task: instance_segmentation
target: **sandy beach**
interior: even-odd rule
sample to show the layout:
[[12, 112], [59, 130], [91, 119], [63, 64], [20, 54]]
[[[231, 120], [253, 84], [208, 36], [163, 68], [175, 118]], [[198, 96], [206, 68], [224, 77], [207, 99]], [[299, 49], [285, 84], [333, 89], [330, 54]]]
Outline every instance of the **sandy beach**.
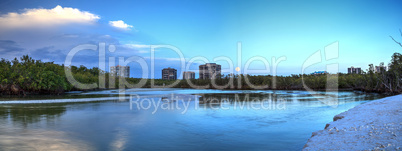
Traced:
[[334, 116], [333, 122], [328, 123], [325, 127], [325, 129], [312, 133], [312, 137], [308, 141], [302, 150], [401, 150], [402, 141], [401, 137], [402, 133], [402, 95], [397, 95], [365, 103], [357, 106], [347, 111]]

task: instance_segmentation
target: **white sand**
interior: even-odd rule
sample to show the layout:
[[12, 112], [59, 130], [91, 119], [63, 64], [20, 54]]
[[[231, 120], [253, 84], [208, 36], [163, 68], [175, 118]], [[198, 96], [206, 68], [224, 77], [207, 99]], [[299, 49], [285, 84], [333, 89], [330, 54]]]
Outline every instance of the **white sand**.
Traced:
[[333, 122], [328, 123], [325, 129], [313, 133], [311, 137], [306, 144], [303, 150], [401, 150], [402, 146], [402, 103], [402, 94], [365, 103], [357, 106], [347, 111], [335, 116]]

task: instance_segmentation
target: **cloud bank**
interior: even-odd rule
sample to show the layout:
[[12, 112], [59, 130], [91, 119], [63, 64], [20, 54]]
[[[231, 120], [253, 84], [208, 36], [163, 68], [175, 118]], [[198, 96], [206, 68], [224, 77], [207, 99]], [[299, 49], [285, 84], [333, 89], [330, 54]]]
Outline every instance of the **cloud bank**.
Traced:
[[22, 27], [43, 26], [54, 26], [73, 23], [86, 24], [93, 24], [97, 22], [100, 18], [99, 16], [86, 11], [82, 11], [76, 8], [64, 7], [58, 5], [54, 8], [50, 9], [37, 8], [39, 9], [24, 9], [24, 11], [20, 13], [11, 12], [0, 16], [0, 28], [17, 28]]
[[[0, 51], [1, 57], [10, 60], [16, 57], [18, 58], [27, 54], [35, 59], [39, 59], [46, 62], [53, 61], [58, 64], [63, 64], [67, 55], [73, 48], [82, 44], [88, 44], [97, 45], [100, 43], [105, 43], [107, 49], [109, 45], [114, 45], [116, 49], [113, 53], [106, 50], [106, 58], [115, 57], [117, 62], [118, 58], [122, 57], [126, 59], [133, 56], [138, 56], [145, 59], [148, 64], [150, 64], [149, 54], [150, 50], [150, 45], [146, 44], [154, 40], [143, 33], [137, 32], [133, 35], [129, 30], [135, 30], [133, 25], [130, 25], [121, 20], [107, 22], [101, 21], [101, 16], [75, 8], [58, 6], [48, 9], [40, 8], [23, 9], [21, 12], [11, 12], [4, 14], [0, 14]], [[98, 52], [90, 50], [82, 50], [75, 55], [72, 61], [74, 66], [84, 65], [88, 67], [97, 67], [99, 62]], [[156, 73], [156, 77], [161, 76], [161, 69], [168, 65], [172, 67], [176, 67], [172, 63], [178, 64], [178, 60], [173, 58], [157, 57], [155, 62]], [[142, 77], [141, 69], [139, 65], [135, 63], [131, 63], [133, 73], [129, 73], [134, 77]], [[157, 52], [158, 55], [163, 56], [164, 52]], [[118, 29], [125, 32], [116, 31]]]

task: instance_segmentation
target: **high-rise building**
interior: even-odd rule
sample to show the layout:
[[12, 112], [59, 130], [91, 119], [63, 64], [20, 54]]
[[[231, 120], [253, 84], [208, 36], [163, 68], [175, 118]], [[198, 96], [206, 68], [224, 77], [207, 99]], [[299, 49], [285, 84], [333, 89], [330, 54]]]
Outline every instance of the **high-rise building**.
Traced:
[[176, 80], [177, 78], [177, 70], [173, 68], [169, 68], [171, 67], [167, 68], [164, 68], [162, 71], [162, 79], [169, 80]]
[[353, 67], [348, 68], [348, 74], [361, 74], [361, 68], [359, 67], [356, 68], [352, 66]]
[[382, 71], [387, 71], [387, 67], [385, 66], [375, 66], [375, 72], [378, 73], [382, 73]]
[[183, 79], [195, 79], [195, 72], [194, 72], [186, 71], [188, 72], [183, 72]]
[[128, 66], [124, 66], [116, 65], [118, 66], [114, 66], [110, 67], [110, 73], [112, 76], [116, 76], [127, 77], [127, 79], [130, 75], [130, 67]]
[[203, 65], [200, 65], [199, 68], [199, 79], [215, 79], [217, 74], [218, 75], [221, 74], [221, 65], [214, 63], [207, 63]]

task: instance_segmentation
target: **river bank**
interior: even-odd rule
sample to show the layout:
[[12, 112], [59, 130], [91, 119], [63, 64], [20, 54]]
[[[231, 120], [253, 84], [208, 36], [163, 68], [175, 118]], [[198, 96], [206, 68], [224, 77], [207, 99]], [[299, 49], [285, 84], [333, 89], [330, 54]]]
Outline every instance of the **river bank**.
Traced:
[[402, 134], [402, 95], [397, 95], [361, 104], [347, 111], [333, 117], [333, 122], [331, 122], [326, 125], [324, 130], [313, 132], [311, 137], [302, 150], [385, 150], [401, 150], [402, 144], [402, 138], [400, 137]]

